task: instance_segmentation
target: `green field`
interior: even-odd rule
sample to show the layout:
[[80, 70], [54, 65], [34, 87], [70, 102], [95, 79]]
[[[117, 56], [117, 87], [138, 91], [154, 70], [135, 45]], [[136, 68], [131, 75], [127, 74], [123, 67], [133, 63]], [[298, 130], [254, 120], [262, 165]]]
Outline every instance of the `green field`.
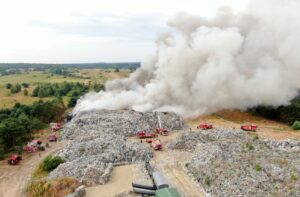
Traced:
[[[107, 80], [112, 79], [120, 78], [128, 76], [130, 71], [127, 69], [120, 70], [120, 72], [116, 72], [112, 69], [77, 69], [72, 69], [72, 74], [76, 75], [79, 77], [73, 76], [53, 75], [47, 72], [35, 71], [23, 72], [20, 74], [8, 75], [4, 76], [0, 76], [0, 108], [8, 108], [13, 107], [16, 103], [27, 104], [31, 104], [34, 102], [39, 100], [41, 98], [35, 97], [31, 97], [32, 92], [35, 87], [39, 84], [46, 83], [55, 83], [72, 82], [76, 82], [88, 84], [88, 83], [95, 84], [95, 83], [100, 84], [104, 84]], [[31, 85], [28, 89], [29, 94], [27, 97], [23, 93], [23, 87], [21, 92], [15, 94], [11, 94], [9, 89], [6, 89], [5, 86], [7, 83], [16, 84], [28, 83]], [[69, 99], [67, 96], [62, 99], [67, 103]], [[43, 98], [43, 100], [52, 99], [51, 97], [47, 98]]]
[[68, 75], [65, 79], [64, 76], [56, 75], [51, 76], [51, 74], [37, 71], [32, 71], [28, 73], [29, 74], [25, 73], [12, 75], [2, 76], [0, 78], [0, 85], [4, 85], [7, 83], [13, 83], [11, 84], [20, 83], [29, 83], [35, 85], [33, 84], [42, 83], [61, 83], [65, 81], [68, 82], [84, 82], [84, 79], [73, 77], [68, 77]]

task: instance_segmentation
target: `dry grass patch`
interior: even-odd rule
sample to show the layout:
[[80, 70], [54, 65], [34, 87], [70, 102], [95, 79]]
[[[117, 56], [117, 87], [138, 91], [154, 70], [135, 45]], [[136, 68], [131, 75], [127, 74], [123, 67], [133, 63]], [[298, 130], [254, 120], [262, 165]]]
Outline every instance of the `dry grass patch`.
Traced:
[[74, 192], [76, 188], [80, 185], [80, 183], [72, 178], [66, 177], [67, 178], [62, 178], [55, 180], [48, 180], [44, 179], [36, 180], [31, 180], [27, 188], [27, 196], [30, 197], [63, 197]]

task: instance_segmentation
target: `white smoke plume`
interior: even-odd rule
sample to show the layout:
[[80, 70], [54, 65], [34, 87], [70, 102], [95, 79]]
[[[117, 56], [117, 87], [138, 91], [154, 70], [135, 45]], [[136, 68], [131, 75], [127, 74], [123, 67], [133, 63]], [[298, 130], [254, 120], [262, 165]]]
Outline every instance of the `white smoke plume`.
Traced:
[[75, 113], [83, 110], [102, 109], [122, 109], [127, 108], [139, 111], [171, 111], [188, 118], [210, 113], [225, 109], [244, 109], [258, 105], [270, 105], [275, 106], [288, 104], [291, 99], [298, 94], [300, 71], [300, 0], [252, 0], [243, 12], [234, 13], [230, 7], [221, 7], [214, 18], [205, 18], [185, 13], [180, 13], [169, 21], [168, 25], [177, 30], [180, 36], [167, 33], [158, 37], [156, 55], [146, 62], [135, 72], [131, 74], [129, 78], [110, 81], [106, 84], [107, 91], [98, 93], [90, 93], [81, 98], [74, 110]]

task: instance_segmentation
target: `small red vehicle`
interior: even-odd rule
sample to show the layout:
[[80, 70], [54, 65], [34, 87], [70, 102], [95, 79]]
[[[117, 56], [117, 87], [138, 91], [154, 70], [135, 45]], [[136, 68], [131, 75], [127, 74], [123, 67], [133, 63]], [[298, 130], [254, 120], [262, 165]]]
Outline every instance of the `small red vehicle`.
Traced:
[[147, 138], [151, 138], [155, 137], [155, 133], [153, 132], [139, 131], [138, 133], [137, 131], [137, 136], [141, 139]]
[[258, 127], [257, 125], [242, 125], [241, 128], [242, 130], [246, 131], [250, 131], [257, 132], [255, 131], [259, 128]]
[[197, 126], [197, 129], [208, 130], [209, 129], [213, 129], [213, 125], [212, 124], [204, 123], [205, 124], [201, 124]]
[[146, 139], [146, 142], [148, 143], [152, 143], [153, 138], [150, 138]]
[[61, 129], [62, 127], [61, 123], [50, 123], [50, 127], [53, 132], [55, 132]]
[[151, 145], [154, 150], [161, 150], [162, 149], [162, 145], [160, 140], [158, 139], [152, 139]]
[[48, 136], [48, 141], [53, 142], [53, 141], [57, 141], [57, 136], [54, 134], [52, 134]]
[[13, 165], [15, 165], [19, 163], [22, 159], [23, 158], [19, 155], [12, 155], [8, 161], [8, 164]]
[[156, 129], [156, 133], [157, 133], [163, 136], [167, 136], [169, 132], [168, 129], [164, 128], [158, 128]]
[[40, 139], [36, 139], [34, 140], [33, 140], [25, 146], [25, 151], [29, 153], [30, 153], [34, 152], [38, 150], [40, 151], [44, 151], [45, 149], [46, 148], [42, 145], [42, 141]]
[[159, 139], [151, 138], [150, 139], [146, 139], [147, 144], [148, 143], [151, 143], [151, 147], [155, 150], [161, 150], [162, 149], [162, 145], [160, 140]]
[[27, 144], [25, 147], [25, 151], [29, 153], [32, 153], [36, 151], [38, 149], [36, 147], [30, 144]]

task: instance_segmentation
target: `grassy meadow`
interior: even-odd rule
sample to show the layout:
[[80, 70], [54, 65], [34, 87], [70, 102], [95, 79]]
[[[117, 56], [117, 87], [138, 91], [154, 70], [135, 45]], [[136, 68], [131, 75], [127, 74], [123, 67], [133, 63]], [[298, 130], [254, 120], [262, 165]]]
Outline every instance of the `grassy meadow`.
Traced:
[[[13, 107], [16, 103], [27, 104], [31, 104], [36, 101], [40, 100], [40, 98], [31, 96], [33, 90], [38, 84], [49, 83], [77, 82], [87, 84], [104, 84], [107, 80], [112, 79], [122, 78], [128, 76], [131, 70], [127, 69], [121, 69], [120, 72], [114, 72], [114, 69], [76, 69], [71, 69], [72, 76], [54, 75], [50, 73], [40, 71], [36, 71], [22, 72], [19, 74], [0, 76], [0, 109]], [[28, 92], [28, 96], [25, 96], [23, 92], [24, 88], [22, 86], [22, 91], [18, 93], [13, 94], [4, 86], [8, 83], [14, 84], [19, 83], [18, 84], [27, 83], [31, 85], [27, 88]], [[68, 103], [69, 97], [63, 97], [64, 103]], [[43, 100], [49, 100], [53, 98], [48, 97], [47, 98], [43, 98]]]

